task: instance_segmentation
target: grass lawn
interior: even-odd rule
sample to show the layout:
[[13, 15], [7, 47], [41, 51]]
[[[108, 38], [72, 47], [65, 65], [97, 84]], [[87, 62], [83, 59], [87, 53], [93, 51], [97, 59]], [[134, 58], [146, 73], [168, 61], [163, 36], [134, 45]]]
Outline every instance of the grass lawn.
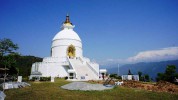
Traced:
[[101, 91], [83, 91], [75, 90], [73, 91], [69, 90], [65, 90], [59, 87], [66, 84], [70, 82], [63, 80], [65, 79], [55, 79], [55, 81], [54, 83], [48, 82], [31, 82], [31, 87], [28, 87], [16, 89], [6, 90], [5, 92], [6, 96], [6, 100], [178, 100], [178, 94], [174, 94], [159, 92], [154, 92], [143, 90], [137, 89], [133, 89], [122, 87], [115, 87], [114, 89]]

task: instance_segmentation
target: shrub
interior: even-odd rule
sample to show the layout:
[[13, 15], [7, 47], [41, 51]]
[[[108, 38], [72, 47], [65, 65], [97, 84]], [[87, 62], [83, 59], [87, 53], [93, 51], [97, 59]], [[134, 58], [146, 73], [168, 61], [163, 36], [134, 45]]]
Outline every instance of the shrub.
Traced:
[[66, 80], [69, 78], [67, 76], [63, 78]]
[[23, 79], [22, 77], [22, 81], [28, 81], [30, 79], [28, 77], [24, 77]]
[[51, 79], [51, 77], [40, 77], [40, 81], [50, 81]]
[[36, 77], [31, 77], [33, 78], [29, 81], [35, 81], [36, 79]]

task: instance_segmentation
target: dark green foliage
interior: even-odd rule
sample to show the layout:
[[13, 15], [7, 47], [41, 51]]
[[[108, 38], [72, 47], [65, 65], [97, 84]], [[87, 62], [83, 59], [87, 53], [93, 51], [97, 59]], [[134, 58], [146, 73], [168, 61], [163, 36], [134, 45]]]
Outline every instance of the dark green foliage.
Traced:
[[176, 73], [176, 66], [174, 65], [168, 65], [164, 73], [158, 73], [157, 76], [156, 80], [159, 81], [161, 80], [171, 82], [173, 83], [175, 78], [177, 77], [178, 79], [177, 75], [178, 77], [178, 73]]
[[16, 67], [12, 66], [13, 67], [10, 67], [9, 71], [9, 75], [12, 75], [13, 76], [18, 74], [18, 71]]
[[142, 75], [142, 72], [140, 71], [138, 71], [139, 79]]
[[19, 75], [20, 75], [24, 77], [26, 77], [30, 75], [31, 71], [32, 64], [36, 62], [41, 62], [42, 60], [42, 58], [31, 56], [20, 56], [17, 60], [17, 67], [19, 70]]
[[[7, 55], [9, 56], [4, 56], [4, 59], [9, 59], [6, 61], [9, 61], [6, 65], [9, 70], [10, 68], [9, 73], [10, 75], [14, 75], [15, 73], [21, 76], [26, 77], [30, 75], [31, 71], [32, 64], [36, 62], [41, 62], [42, 60], [42, 58], [31, 56], [25, 56], [15, 55], [11, 56], [13, 55]], [[2, 62], [0, 62], [0, 66], [4, 68], [4, 66]]]
[[175, 81], [174, 80], [175, 75], [176, 71], [176, 66], [172, 65], [168, 65], [170, 66], [167, 66], [165, 73], [165, 80], [171, 82]]
[[150, 80], [150, 76], [147, 74], [142, 75], [142, 72], [140, 71], [138, 71], [139, 79], [139, 81], [144, 81], [149, 82]]
[[29, 81], [29, 77], [24, 77], [23, 75], [22, 80], [24, 82], [25, 82]]
[[[2, 66], [0, 66], [3, 70], [4, 68], [4, 72], [1, 72], [0, 74], [4, 76], [4, 82], [5, 82], [7, 75], [8, 75], [6, 69], [7, 71], [7, 67], [8, 68], [12, 69], [9, 71], [13, 71], [11, 72], [12, 74], [14, 70], [12, 70], [16, 63], [16, 62], [15, 58], [17, 54], [16, 51], [18, 49], [18, 45], [13, 43], [10, 39], [9, 39], [3, 38], [5, 39], [0, 39], [0, 65]], [[11, 79], [11, 77], [7, 78], [10, 79]], [[14, 77], [13, 79], [15, 79]]]
[[142, 75], [139, 79], [139, 81], [145, 81], [145, 79]]
[[1, 67], [0, 65], [1, 68], [5, 68], [5, 70], [7, 66], [9, 68], [16, 63], [15, 57], [17, 56], [15, 55], [19, 55], [15, 52], [18, 48], [18, 45], [13, 43], [10, 39], [9, 39], [3, 38], [5, 39], [0, 39], [0, 63]]
[[17, 44], [15, 44], [9, 39], [3, 38], [5, 39], [0, 39], [0, 56], [2, 56], [10, 54], [15, 53], [15, 51], [19, 48]]
[[66, 80], [69, 78], [66, 76], [65, 79]]
[[50, 81], [51, 79], [51, 77], [40, 77], [40, 81]]
[[1, 68], [6, 68], [4, 67], [8, 68], [12, 68], [10, 67], [15, 66], [16, 62], [16, 56], [19, 54], [11, 54], [7, 55], [0, 57], [2, 58], [0, 64], [1, 64]]
[[178, 78], [178, 73], [175, 73], [175, 77]]
[[[26, 77], [30, 75], [31, 67], [33, 63], [37, 62], [41, 62], [42, 60], [42, 58], [40, 58], [32, 56], [21, 56], [15, 52], [19, 48], [17, 44], [14, 44], [10, 39], [6, 39], [6, 38], [4, 39], [0, 39], [0, 68], [6, 68], [10, 69], [8, 74], [14, 76], [16, 73], [16, 75], [20, 75], [24, 77]], [[5, 74], [3, 73], [5, 72], [1, 73], [1, 74]]]
[[142, 72], [140, 71], [138, 71], [139, 79], [141, 81], [145, 80], [144, 79], [142, 76]]
[[117, 77], [117, 74], [110, 74], [110, 77], [113, 78]]
[[164, 80], [165, 76], [165, 74], [163, 73], [158, 73], [157, 76], [156, 80], [158, 81], [163, 80]]
[[116, 74], [110, 74], [110, 78], [121, 79], [121, 76], [119, 76]]
[[34, 81], [38, 79], [35, 77], [31, 77], [33, 78], [29, 81]]
[[145, 77], [145, 81], [149, 82], [150, 80], [150, 78], [148, 74], [145, 74], [144, 77]]
[[123, 79], [121, 78], [123, 77], [119, 76], [115, 79]]

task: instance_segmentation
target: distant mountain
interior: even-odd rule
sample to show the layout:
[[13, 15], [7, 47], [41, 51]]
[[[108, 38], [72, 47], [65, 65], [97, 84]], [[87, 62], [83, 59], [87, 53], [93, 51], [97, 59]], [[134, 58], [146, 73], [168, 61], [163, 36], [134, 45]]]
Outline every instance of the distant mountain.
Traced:
[[108, 71], [108, 73], [118, 73], [118, 71], [120, 75], [126, 74], [124, 75], [128, 74], [128, 70], [130, 69], [132, 74], [137, 74], [139, 70], [140, 71], [144, 74], [148, 74], [151, 78], [155, 79], [157, 75], [157, 73], [164, 72], [168, 64], [169, 65], [175, 65], [177, 69], [176, 69], [178, 73], [178, 60], [173, 60], [171, 61], [152, 62], [144, 62], [133, 64], [129, 64], [123, 65], [119, 67], [119, 72], [118, 69], [118, 65], [116, 64], [105, 67]]

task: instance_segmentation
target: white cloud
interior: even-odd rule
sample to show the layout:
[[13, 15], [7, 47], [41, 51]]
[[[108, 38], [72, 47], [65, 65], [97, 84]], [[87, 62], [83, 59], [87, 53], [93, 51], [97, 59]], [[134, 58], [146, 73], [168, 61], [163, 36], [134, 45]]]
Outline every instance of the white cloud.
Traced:
[[177, 59], [178, 57], [178, 47], [168, 47], [170, 48], [165, 48], [157, 50], [145, 51], [139, 53], [135, 56], [133, 57], [129, 57], [127, 60], [127, 61], [132, 63], [133, 62], [144, 62], [142, 61], [146, 62], [159, 61], [170, 60]]
[[122, 63], [120, 64], [130, 63], [145, 62], [151, 62], [160, 61], [173, 60], [178, 59], [178, 47], [167, 47], [169, 48], [164, 48], [156, 50], [143, 51], [138, 53], [138, 54], [132, 57], [130, 57], [127, 59], [108, 59], [102, 62], [99, 63], [103, 65], [107, 64], [111, 64]]

